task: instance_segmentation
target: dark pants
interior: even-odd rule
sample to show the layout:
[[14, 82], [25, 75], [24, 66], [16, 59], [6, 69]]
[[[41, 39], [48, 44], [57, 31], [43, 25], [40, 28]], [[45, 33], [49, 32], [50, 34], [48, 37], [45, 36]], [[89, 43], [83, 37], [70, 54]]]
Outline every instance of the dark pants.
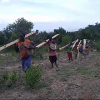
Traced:
[[53, 63], [57, 61], [57, 56], [56, 55], [54, 56], [49, 56], [49, 59], [51, 63]]
[[30, 68], [31, 64], [32, 58], [31, 56], [26, 56], [28, 57], [22, 57], [22, 69], [25, 73], [26, 69]]

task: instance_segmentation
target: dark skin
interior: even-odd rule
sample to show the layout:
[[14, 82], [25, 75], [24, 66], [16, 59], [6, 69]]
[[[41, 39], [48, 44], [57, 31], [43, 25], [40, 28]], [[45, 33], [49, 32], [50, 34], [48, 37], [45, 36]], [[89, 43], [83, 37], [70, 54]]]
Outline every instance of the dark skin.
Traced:
[[21, 34], [20, 37], [21, 45], [26, 47], [29, 49], [35, 49], [35, 43], [33, 42], [31, 42], [29, 47], [27, 47], [28, 46], [24, 43], [25, 39], [25, 34]]
[[58, 69], [58, 66], [56, 62], [53, 63], [51, 63], [53, 69], [53, 64], [55, 63], [55, 64]]
[[[21, 43], [21, 47], [20, 48], [25, 44], [23, 43], [25, 40], [25, 35], [23, 34], [21, 34], [19, 40]], [[17, 44], [14, 44], [15, 50], [17, 52], [19, 52], [19, 48], [18, 48]]]

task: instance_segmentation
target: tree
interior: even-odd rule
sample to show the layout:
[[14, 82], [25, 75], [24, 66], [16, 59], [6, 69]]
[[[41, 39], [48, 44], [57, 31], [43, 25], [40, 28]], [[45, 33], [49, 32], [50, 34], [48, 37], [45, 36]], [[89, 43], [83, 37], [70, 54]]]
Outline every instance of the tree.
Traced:
[[62, 45], [65, 45], [71, 42], [71, 39], [69, 35], [65, 35], [67, 36], [62, 37]]
[[5, 42], [5, 36], [1, 30], [0, 32], [0, 45], [4, 44]]
[[16, 23], [12, 23], [14, 24], [12, 25], [15, 32], [13, 33], [19, 33], [17, 34], [23, 33], [27, 34], [28, 33], [32, 31], [30, 30], [32, 30], [34, 25], [33, 24], [33, 23], [28, 21], [23, 18], [19, 18], [21, 19], [16, 19], [18, 20], [14, 22]]
[[61, 27], [58, 28], [60, 29], [54, 29], [54, 32], [55, 34], [66, 35], [66, 30]]
[[23, 18], [20, 18], [16, 20], [13, 24], [9, 24], [3, 31], [4, 32], [6, 37], [6, 41], [10, 42], [9, 41], [11, 40], [11, 36], [13, 41], [13, 36], [12, 37], [13, 33], [15, 36], [16, 33], [16, 36], [14, 38], [16, 37], [17, 39], [19, 35], [19, 34], [24, 33], [25, 34], [30, 33], [33, 28], [34, 24], [33, 26], [33, 23], [28, 21]]

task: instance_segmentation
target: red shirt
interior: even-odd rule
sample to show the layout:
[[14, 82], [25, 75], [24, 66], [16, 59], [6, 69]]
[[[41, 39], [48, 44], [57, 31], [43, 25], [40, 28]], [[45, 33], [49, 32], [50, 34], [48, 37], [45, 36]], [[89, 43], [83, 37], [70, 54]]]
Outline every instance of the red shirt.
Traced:
[[[50, 43], [53, 41], [49, 41], [44, 44], [47, 45], [48, 45], [49, 49], [49, 56], [53, 56], [57, 55], [57, 54], [56, 50], [52, 50], [50, 47]], [[56, 45], [57, 47], [57, 44]]]
[[77, 50], [78, 45], [76, 45], [75, 44], [74, 49]]

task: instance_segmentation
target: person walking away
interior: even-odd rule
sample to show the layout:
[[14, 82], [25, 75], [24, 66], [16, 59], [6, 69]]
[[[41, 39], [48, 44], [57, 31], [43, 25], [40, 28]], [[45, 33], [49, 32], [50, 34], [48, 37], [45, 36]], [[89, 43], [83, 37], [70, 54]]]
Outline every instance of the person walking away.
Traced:
[[75, 58], [76, 59], [77, 59], [78, 51], [77, 46], [78, 48], [78, 42], [77, 42], [74, 47], [73, 50]]
[[81, 59], [85, 57], [86, 55], [86, 50], [87, 49], [83, 50], [83, 44], [84, 43], [80, 44], [79, 51], [80, 55], [81, 53], [80, 57]]
[[53, 39], [51, 38], [53, 37], [49, 37], [49, 41], [46, 41], [45, 45], [48, 45], [49, 49], [49, 59], [51, 63], [52, 67], [50, 68], [54, 68], [53, 67], [54, 62], [55, 64], [58, 69], [57, 60], [57, 55], [56, 48], [57, 50], [57, 45]]
[[69, 59], [69, 62], [73, 60], [72, 58], [73, 46], [71, 42], [67, 49], [67, 55]]
[[20, 53], [22, 62], [22, 68], [23, 72], [26, 72], [27, 69], [30, 68], [32, 59], [33, 49], [35, 49], [35, 45], [34, 42], [29, 41], [31, 40], [25, 39], [25, 34], [21, 34], [20, 37], [19, 43], [18, 41], [15, 45], [15, 51]]
[[85, 45], [86, 51], [86, 55], [90, 54], [89, 53], [89, 44], [90, 43], [86, 42], [86, 47]]
[[83, 44], [80, 44], [79, 48], [79, 52], [83, 55]]

